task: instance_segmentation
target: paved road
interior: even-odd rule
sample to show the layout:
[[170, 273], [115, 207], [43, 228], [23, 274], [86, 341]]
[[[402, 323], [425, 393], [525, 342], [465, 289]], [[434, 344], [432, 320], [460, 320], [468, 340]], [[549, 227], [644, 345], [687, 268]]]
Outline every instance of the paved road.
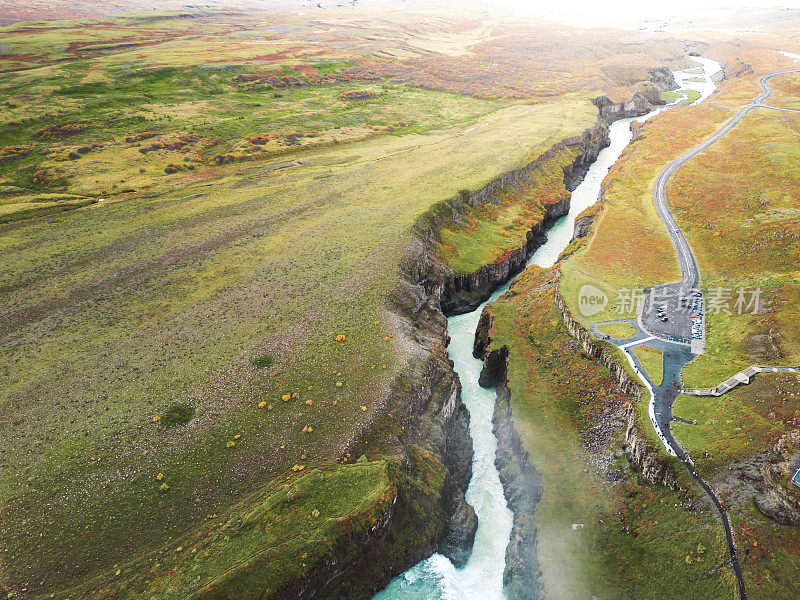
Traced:
[[793, 73], [800, 73], [800, 71], [781, 71], [762, 77], [760, 81], [763, 93], [742, 109], [735, 116], [712, 135], [700, 144], [669, 164], [659, 175], [656, 181], [654, 191], [654, 201], [659, 217], [666, 227], [676, 252], [682, 277], [682, 282], [686, 288], [696, 288], [699, 282], [699, 272], [696, 261], [689, 245], [667, 205], [666, 187], [670, 179], [678, 169], [688, 161], [707, 149], [730, 131], [752, 110], [758, 108], [766, 108], [788, 112], [800, 112], [793, 109], [786, 109], [765, 105], [764, 101], [771, 96], [772, 90], [767, 81], [776, 76]]
[[794, 73], [800, 73], [800, 69], [773, 73], [762, 77], [760, 81], [763, 93], [742, 109], [735, 116], [712, 135], [700, 144], [673, 161], [660, 173], [656, 181], [653, 194], [655, 206], [659, 217], [666, 227], [676, 252], [684, 287], [689, 288], [696, 288], [699, 282], [699, 272], [696, 261], [689, 245], [667, 205], [666, 187], [670, 179], [678, 169], [688, 161], [707, 149], [730, 131], [752, 110], [758, 108], [765, 108], [788, 112], [800, 112], [800, 110], [788, 109], [770, 106], [763, 103], [772, 95], [772, 89], [769, 85], [769, 80], [776, 76]]
[[[764, 103], [772, 95], [772, 89], [769, 85], [769, 80], [776, 76], [800, 72], [795, 70], [778, 72], [762, 77], [760, 81], [763, 92], [710, 137], [672, 162], [659, 174], [654, 187], [654, 203], [659, 217], [666, 227], [676, 253], [682, 278], [681, 282], [657, 286], [644, 295], [640, 326], [652, 335], [665, 339], [691, 340], [691, 321], [688, 313], [678, 301], [678, 297], [689, 295], [689, 290], [697, 288], [700, 278], [698, 266], [689, 244], [668, 207], [666, 189], [669, 180], [680, 167], [715, 143], [731, 130], [752, 110], [759, 108], [788, 112], [800, 113], [800, 110], [782, 108], [770, 106]], [[693, 350], [700, 353], [704, 350], [705, 322], [703, 318], [700, 339], [694, 342]], [[667, 305], [666, 315], [668, 321], [662, 321], [655, 312], [655, 306]], [[660, 294], [661, 298], [655, 298], [655, 294]]]
[[[697, 263], [688, 242], [667, 205], [666, 187], [673, 174], [689, 160], [706, 150], [730, 131], [752, 110], [759, 108], [789, 112], [800, 112], [796, 110], [769, 106], [763, 103], [773, 94], [768, 81], [776, 76], [800, 71], [783, 71], [761, 77], [762, 94], [745, 107], [710, 137], [671, 163], [659, 174], [654, 187], [654, 203], [660, 219], [666, 227], [677, 256], [682, 277], [681, 282], [656, 286], [645, 295], [641, 313], [635, 325], [636, 334], [626, 340], [604, 337], [622, 349], [637, 372], [641, 374], [651, 394], [648, 410], [654, 429], [669, 453], [680, 460], [698, 485], [704, 490], [715, 506], [723, 524], [729, 552], [729, 563], [736, 577], [739, 600], [747, 600], [746, 591], [736, 553], [736, 545], [729, 515], [712, 489], [698, 474], [690, 457], [672, 433], [671, 422], [675, 419], [672, 413], [675, 400], [681, 392], [680, 374], [684, 365], [695, 357], [693, 351], [702, 350], [702, 344], [693, 343], [690, 347], [668, 338], [691, 339], [691, 323], [679, 314], [686, 312], [680, 300], [680, 295], [687, 295], [686, 290], [696, 289], [701, 279]], [[639, 343], [656, 347], [663, 352], [663, 381], [656, 385], [629, 349]], [[666, 305], [667, 322], [662, 321], [654, 307]], [[664, 300], [656, 300], [655, 293], [663, 293]]]

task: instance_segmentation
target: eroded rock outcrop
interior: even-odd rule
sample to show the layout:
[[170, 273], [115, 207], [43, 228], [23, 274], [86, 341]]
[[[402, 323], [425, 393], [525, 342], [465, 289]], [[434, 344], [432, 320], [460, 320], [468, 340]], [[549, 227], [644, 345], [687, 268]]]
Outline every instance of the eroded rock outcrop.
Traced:
[[800, 526], [800, 490], [791, 485], [791, 478], [800, 466], [800, 457], [794, 451], [800, 444], [800, 430], [794, 430], [779, 438], [767, 450], [733, 461], [715, 479], [714, 484], [727, 492], [737, 494], [752, 501], [760, 512], [783, 525]]
[[561, 311], [568, 332], [580, 342], [582, 350], [590, 357], [606, 367], [619, 387], [630, 399], [625, 414], [627, 423], [623, 446], [627, 460], [643, 479], [653, 484], [662, 485], [674, 490], [678, 488], [678, 478], [672, 467], [659, 458], [657, 449], [653, 448], [641, 431], [641, 425], [638, 418], [638, 403], [644, 401], [642, 387], [629, 375], [627, 371], [617, 360], [613, 346], [605, 342], [597, 341], [572, 315], [563, 299], [560, 295], [556, 295], [556, 303]]
[[439, 233], [444, 222], [449, 220], [458, 221], [469, 208], [495, 200], [499, 190], [519, 187], [528, 184], [542, 166], [566, 149], [574, 153], [575, 158], [563, 168], [565, 189], [570, 192], [578, 186], [601, 150], [609, 145], [607, 124], [599, 122], [579, 135], [559, 142], [525, 166], [502, 175], [477, 192], [461, 194], [442, 203], [424, 215], [415, 226], [415, 232], [423, 244], [424, 259], [419, 261], [415, 276], [429, 291], [438, 294], [444, 314], [458, 314], [471, 311], [489, 297], [493, 291], [523, 269], [529, 255], [546, 240], [544, 233], [556, 220], [569, 212], [570, 196], [566, 195], [554, 203], [545, 205], [543, 218], [534, 224], [526, 234], [525, 242], [496, 261], [467, 274], [456, 273], [430, 249], [439, 241]]
[[497, 396], [493, 416], [493, 431], [497, 441], [495, 464], [498, 470], [507, 503], [513, 514], [512, 529], [505, 556], [506, 562], [503, 579], [507, 597], [511, 600], [537, 600], [544, 597], [544, 587], [541, 581], [537, 549], [537, 532], [533, 516], [543, 492], [542, 478], [533, 465], [512, 420], [511, 397], [507, 376], [508, 360], [508, 349], [505, 345], [490, 350], [492, 314], [484, 309], [478, 324], [473, 351], [474, 356], [484, 359], [479, 385], [486, 387], [497, 387]]
[[536, 600], [544, 598], [545, 592], [539, 565], [536, 527], [534, 523], [534, 513], [543, 493], [542, 477], [530, 461], [521, 439], [513, 424], [509, 389], [504, 376], [497, 386], [497, 399], [493, 416], [493, 431], [497, 439], [497, 449], [495, 461], [508, 505], [513, 512], [512, 530], [506, 552], [506, 563], [503, 580], [508, 600]]
[[677, 89], [678, 86], [671, 71], [665, 67], [648, 69], [649, 80], [642, 84], [641, 90], [635, 92], [628, 101], [620, 102], [614, 102], [606, 96], [600, 96], [592, 100], [600, 112], [600, 116], [609, 124], [620, 119], [642, 116], [653, 110], [654, 106], [666, 104], [661, 98], [662, 92]]

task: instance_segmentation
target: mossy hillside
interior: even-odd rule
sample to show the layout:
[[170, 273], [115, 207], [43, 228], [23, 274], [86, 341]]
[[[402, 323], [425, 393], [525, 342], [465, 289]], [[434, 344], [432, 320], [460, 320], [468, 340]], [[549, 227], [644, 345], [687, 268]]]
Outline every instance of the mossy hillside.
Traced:
[[[4, 259], [0, 282], [5, 294], [3, 332], [20, 343], [3, 345], [2, 361], [9, 373], [1, 405], [5, 440], [0, 486], [3, 502], [5, 572], [19, 580], [47, 583], [47, 593], [107, 571], [131, 555], [150, 552], [299, 464], [309, 469], [335, 463], [356, 434], [397, 407], [379, 402], [405, 359], [383, 307], [405, 249], [406, 231], [427, 207], [467, 186], [476, 189], [527, 158], [531, 150], [573, 131], [569, 112], [589, 103], [578, 99], [535, 105], [502, 105], [467, 99], [484, 112], [467, 126], [379, 136], [366, 141], [297, 152], [293, 163], [283, 158], [220, 166], [205, 165], [168, 175], [156, 171], [170, 156], [130, 151], [154, 164], [138, 186], [81, 210], [8, 224], [0, 236]], [[111, 160], [100, 186], [128, 186], [125, 157], [109, 141], [109, 149], [95, 150], [70, 163], [81, 166], [101, 155]], [[153, 419], [178, 400], [197, 408], [190, 423], [166, 429]], [[96, 171], [77, 171], [71, 185], [96, 185]], [[255, 367], [251, 361], [268, 354], [275, 359], [270, 367]], [[19, 172], [26, 156], [2, 167]], [[488, 119], [492, 126], [468, 130]]]
[[[683, 384], [688, 387], [711, 387], [751, 363], [794, 364], [797, 292], [788, 265], [795, 255], [790, 214], [794, 209], [791, 190], [795, 188], [791, 158], [796, 150], [795, 127], [778, 113], [756, 110], [706, 153], [691, 161], [677, 173], [668, 191], [670, 203], [699, 261], [702, 284], [709, 298], [714, 288], [761, 287], [766, 308], [759, 314], [736, 315], [707, 309], [707, 352], [684, 369]], [[702, 472], [708, 475], [721, 472], [729, 461], [761, 450], [787, 427], [780, 380], [763, 380], [717, 399], [683, 396], [676, 402], [675, 415], [699, 421], [697, 426], [674, 423], [675, 436], [688, 447]], [[624, 263], [642, 278], [616, 276], [613, 265], [637, 243], [614, 236], [604, 237], [602, 247], [590, 247], [606, 231], [624, 235], [623, 226], [613, 227], [608, 220], [614, 213], [632, 223], [632, 214], [621, 201], [607, 204], [593, 240], [563, 267], [562, 291], [570, 303], [576, 301], [578, 287], [587, 281], [601, 287], [606, 280], [615, 282], [606, 289], [613, 301], [615, 289], [641, 287], [670, 277], [648, 278], [641, 275], [665, 261], [649, 251], [631, 255]], [[747, 589], [763, 589], [771, 597], [793, 597], [795, 585], [782, 576], [794, 569], [791, 553], [797, 542], [782, 528], [747, 505], [731, 502], [731, 513], [740, 550], [747, 549], [742, 561]], [[650, 171], [653, 178], [670, 156], [671, 150], [654, 152], [659, 137], [683, 144], [693, 127], [701, 127], [706, 118], [719, 125], [732, 115], [729, 108], [744, 104], [760, 93], [756, 77], [726, 79], [716, 94], [696, 107], [665, 112], [643, 128], [666, 126], [665, 135], [637, 141], [608, 178], [611, 192], [627, 172], [634, 172], [636, 151], [653, 144], [653, 155], [665, 162]], [[697, 120], [693, 123], [684, 120], [689, 113]], [[741, 546], [740, 536], [748, 536], [748, 543]], [[690, 145], [700, 142], [703, 136], [698, 136]], [[601, 254], [602, 248], [609, 248], [611, 253]], [[588, 264], [582, 260], [594, 253]], [[596, 319], [612, 318], [609, 313]], [[762, 73], [771, 70], [762, 64]], [[774, 170], [776, 177], [764, 175]]]
[[[246, 595], [275, 589], [287, 581], [300, 576], [326, 553], [341, 530], [361, 519], [370, 525], [386, 510], [397, 493], [396, 486], [390, 483], [385, 462], [380, 461], [314, 470], [293, 481], [288, 482], [269, 495], [236, 507], [235, 512], [212, 518], [193, 535], [173, 541], [159, 560], [161, 564], [154, 574], [140, 576], [138, 568], [126, 568], [125, 575], [134, 574], [135, 594], [156, 594], [165, 598], [203, 595], [213, 589], [222, 594], [235, 590]], [[240, 578], [251, 579], [252, 586], [242, 588], [238, 582]]]
[[[263, 490], [222, 514], [207, 515], [207, 522], [151, 554], [119, 565], [100, 580], [93, 582], [93, 590], [81, 597], [88, 598], [135, 598], [154, 595], [165, 598], [219, 598], [234, 595], [238, 598], [257, 598], [276, 591], [290, 582], [308, 577], [333, 554], [344, 564], [359, 557], [345, 555], [360, 547], [356, 544], [340, 544], [342, 540], [365, 536], [379, 524], [381, 536], [388, 526], [399, 537], [415, 530], [407, 520], [422, 519], [437, 501], [442, 481], [442, 465], [423, 455], [415, 455], [420, 478], [412, 480], [403, 474], [397, 462], [360, 459], [354, 463], [313, 470], [304, 475], [279, 479]], [[397, 544], [386, 548], [384, 559], [399, 560], [410, 545]], [[428, 529], [415, 529], [423, 540], [434, 533], [435, 523], [431, 522]], [[360, 583], [369, 586], [369, 577]]]
[[563, 201], [569, 194], [564, 185], [564, 170], [575, 158], [576, 152], [565, 148], [541, 165], [518, 187], [501, 188], [490, 201], [482, 203], [461, 216], [465, 223], [455, 229], [446, 229], [441, 232], [443, 247], [440, 253], [456, 273], [470, 273], [482, 266], [500, 260], [505, 255], [524, 246], [526, 242], [526, 235], [533, 226], [544, 219], [546, 206]]
[[800, 544], [795, 528], [783, 526], [762, 514], [752, 502], [748, 502], [738, 510], [731, 511], [732, 522], [737, 532], [737, 544], [741, 553], [746, 557], [743, 562], [743, 576], [747, 589], [763, 590], [770, 598], [793, 598], [800, 591], [796, 579], [792, 576], [800, 567], [798, 552]]
[[[771, 268], [769, 276], [755, 275], [754, 265], [770, 264], [787, 273], [791, 253], [776, 249], [777, 233], [783, 234], [782, 207], [774, 212], [778, 223], [761, 225], [753, 216], [759, 212], [757, 199], [744, 199], [763, 186], [745, 182], [753, 167], [772, 159], [748, 149], [757, 147], [753, 123], [760, 123], [759, 139], [783, 140], [781, 154], [785, 154], [793, 129], [784, 127], [780, 117], [764, 125], [763, 116], [755, 112], [709, 151], [726, 166], [706, 164], [700, 169], [699, 158], [682, 167], [668, 191], [671, 202], [699, 260], [704, 289], [709, 293], [717, 286], [736, 288], [742, 284], [763, 285], [765, 303], [783, 309], [771, 315], [729, 315], [708, 311], [708, 352], [685, 368], [682, 382], [689, 387], [712, 386], [752, 362], [781, 360], [772, 352], [752, 352], [759, 348], [770, 349], [769, 331], [780, 330], [787, 346], [785, 360], [792, 360], [794, 305], [790, 298], [797, 297], [791, 282]], [[749, 102], [758, 92], [758, 84], [751, 79], [737, 78], [725, 81], [714, 96], [696, 107], [668, 111], [649, 121], [607, 179], [608, 192], [602, 216], [594, 226], [595, 234], [563, 268], [562, 295], [574, 309], [580, 286], [588, 282], [606, 291], [610, 301], [607, 309], [592, 320], [614, 319], [618, 289], [642, 288], [659, 281], [678, 278], [656, 273], [675, 263], [673, 257], [659, 254], [671, 248], [652, 210], [651, 181], [669, 158], [697, 143], [710, 133], [709, 126], [719, 125], [732, 115], [728, 106]], [[770, 197], [782, 198], [791, 186], [791, 170], [782, 169], [775, 183], [766, 183]], [[649, 179], [639, 209], [622, 193]], [[720, 229], [711, 225], [723, 217], [732, 231], [727, 242]], [[652, 249], [647, 233], [652, 229], [666, 240]], [[730, 173], [723, 177], [707, 177], [708, 172]], [[744, 179], [732, 187], [731, 177]], [[659, 159], [651, 167], [648, 156]], [[625, 265], [626, 273], [618, 272], [618, 265]], [[741, 218], [730, 219], [730, 215], [741, 213]], [[671, 148], [658, 147], [669, 141]], [[628, 227], [635, 220], [637, 228]]]
[[[757, 375], [749, 385], [737, 388], [721, 397], [679, 396], [675, 409], [677, 415], [698, 421], [695, 425], [673, 424], [675, 434], [690, 451], [699, 472], [721, 490], [721, 498], [728, 508], [736, 533], [737, 547], [747, 588], [760, 590], [771, 598], [792, 598], [797, 592], [797, 581], [786, 575], [797, 570], [800, 541], [796, 528], [784, 526], [762, 514], [756, 507], [748, 493], [742, 494], [736, 481], [726, 476], [730, 462], [740, 460], [747, 461], [751, 455], [763, 453], [772, 447], [778, 438], [797, 428], [798, 420], [797, 399], [800, 395], [800, 382], [795, 375], [786, 374]], [[796, 488], [787, 482], [780, 482], [790, 494], [797, 494]], [[786, 450], [790, 455], [798, 450], [790, 443]]]
[[[493, 317], [491, 348], [509, 347], [509, 381], [514, 423], [532, 463], [542, 475], [544, 494], [536, 509], [537, 545], [543, 578], [548, 593], [560, 597], [590, 596], [624, 598], [657, 597], [725, 597], [731, 593], [733, 580], [721, 570], [709, 577], [709, 565], [719, 564], [726, 554], [724, 538], [710, 511], [685, 511], [680, 495], [658, 486], [640, 485], [623, 458], [612, 458], [609, 467], [623, 476], [609, 481], [597, 465], [603, 455], [611, 455], [621, 446], [622, 427], [596, 438], [592, 427], [618, 410], [629, 399], [615, 390], [609, 371], [581, 353], [578, 343], [566, 332], [555, 300], [556, 272], [531, 267], [515, 280], [510, 292], [488, 307]], [[670, 568], [670, 581], [661, 576], [664, 568]], [[573, 531], [572, 523], [583, 524]]]
[[[570, 196], [564, 185], [564, 172], [576, 158], [579, 150], [565, 146], [557, 149], [539, 161], [535, 168], [519, 181], [499, 188], [488, 200], [474, 206], [469, 206], [462, 212], [445, 215], [437, 232], [440, 243], [434, 250], [457, 274], [470, 274], [485, 265], [500, 261], [509, 254], [525, 246], [530, 229], [544, 220], [548, 206], [564, 201]], [[592, 115], [585, 114], [587, 127]]]

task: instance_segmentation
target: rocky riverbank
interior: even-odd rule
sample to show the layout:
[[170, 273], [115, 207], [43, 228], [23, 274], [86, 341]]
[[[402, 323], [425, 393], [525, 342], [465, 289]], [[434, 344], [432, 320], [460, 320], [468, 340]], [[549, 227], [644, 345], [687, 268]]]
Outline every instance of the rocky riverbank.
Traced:
[[638, 418], [638, 404], [645, 401], [642, 386], [634, 380], [618, 360], [615, 348], [607, 343], [597, 340], [575, 319], [561, 296], [556, 294], [556, 303], [560, 310], [568, 332], [580, 342], [583, 352], [607, 368], [612, 378], [623, 392], [629, 397], [628, 407], [625, 411], [626, 427], [623, 447], [627, 459], [632, 468], [638, 472], [643, 479], [653, 484], [662, 485], [674, 490], [678, 488], [678, 480], [674, 468], [660, 458], [657, 451], [647, 439], [641, 431], [642, 424]]
[[[393, 384], [392, 392], [404, 413], [396, 416], [403, 421], [398, 460], [391, 469], [396, 495], [386, 510], [378, 515], [370, 527], [339, 538], [324, 561], [305, 577], [292, 583], [271, 596], [270, 600], [368, 598], [387, 585], [390, 579], [437, 551], [445, 555], [457, 566], [462, 566], [469, 557], [477, 527], [477, 518], [473, 508], [463, 499], [472, 474], [473, 445], [469, 432], [469, 414], [461, 399], [460, 383], [445, 352], [448, 341], [446, 320], [439, 307], [438, 297], [426, 293], [423, 287], [405, 279], [391, 294], [389, 304], [408, 354], [407, 366]], [[358, 456], [376, 442], [378, 435], [366, 430], [349, 450], [350, 455]]]
[[533, 518], [536, 506], [543, 494], [542, 478], [533, 465], [512, 420], [511, 395], [507, 380], [508, 350], [505, 346], [489, 351], [492, 318], [490, 312], [484, 311], [481, 316], [475, 338], [473, 353], [476, 358], [483, 358], [484, 364], [480, 378], [480, 385], [487, 387], [497, 386], [497, 399], [493, 416], [493, 431], [497, 439], [497, 452], [495, 461], [503, 486], [506, 499], [514, 515], [511, 535], [506, 551], [506, 565], [504, 573], [504, 584], [508, 599], [513, 600], [536, 600], [544, 597], [544, 588], [540, 581], [540, 573], [537, 549], [537, 533]]
[[636, 91], [626, 102], [614, 102], [606, 96], [601, 96], [591, 100], [598, 108], [601, 117], [609, 124], [620, 119], [643, 116], [652, 110], [656, 106], [664, 105], [665, 101], [661, 97], [662, 92], [678, 89], [678, 86], [671, 71], [665, 67], [648, 69], [648, 80], [644, 82], [640, 91]]
[[[482, 203], [494, 201], [500, 189], [525, 185], [543, 165], [568, 149], [574, 158], [563, 170], [564, 187], [569, 193], [577, 187], [601, 150], [609, 144], [608, 123], [660, 102], [660, 93], [636, 93], [628, 103], [595, 102], [602, 118], [580, 135], [560, 141], [527, 165], [498, 177], [476, 193], [461, 193], [429, 210], [415, 225], [414, 239], [401, 268], [402, 282], [390, 297], [389, 306], [403, 335], [403, 345], [409, 353], [407, 367], [393, 388], [393, 393], [408, 410], [401, 439], [403, 476], [398, 479], [398, 495], [389, 511], [357, 539], [343, 539], [326, 563], [312, 577], [314, 584], [287, 588], [273, 598], [306, 598], [315, 589], [315, 598], [333, 598], [344, 589], [335, 581], [348, 582], [351, 597], [365, 597], [384, 586], [390, 578], [438, 550], [458, 566], [464, 565], [469, 556], [478, 522], [473, 511], [463, 498], [471, 476], [472, 444], [468, 429], [469, 415], [460, 398], [460, 385], [444, 350], [448, 343], [445, 315], [470, 312], [524, 267], [530, 254], [546, 240], [544, 234], [554, 221], [570, 212], [570, 194], [544, 206], [544, 216], [527, 231], [523, 245], [469, 274], [454, 273], [432, 250], [443, 223]], [[493, 420], [498, 446], [496, 462], [507, 500], [515, 516], [507, 550], [504, 583], [510, 598], [532, 600], [541, 596], [533, 513], [542, 493], [542, 479], [530, 461], [511, 419], [510, 393], [505, 376], [508, 355], [501, 350], [487, 353], [480, 384], [499, 387]], [[631, 457], [642, 465], [642, 475], [655, 481], [665, 481], [648, 455], [646, 441], [630, 425], [626, 439]], [[418, 482], [419, 470], [432, 469], [444, 477], [437, 498]], [[478, 357], [488, 346], [490, 325], [482, 316], [475, 342]], [[354, 456], [371, 442], [370, 432], [365, 432], [351, 450]], [[420, 465], [418, 452], [425, 447], [433, 464]], [[630, 380], [631, 392], [640, 394], [638, 387]], [[353, 548], [360, 548], [364, 558], [354, 556]], [[669, 84], [652, 82], [652, 89]], [[628, 376], [622, 368], [620, 378]]]
[[580, 135], [560, 141], [525, 166], [502, 175], [477, 192], [461, 194], [438, 205], [422, 217], [415, 226], [415, 233], [422, 242], [424, 256], [418, 261], [420, 270], [416, 277], [430, 292], [439, 296], [443, 313], [448, 315], [465, 313], [473, 310], [490, 296], [492, 292], [522, 270], [530, 254], [546, 240], [544, 233], [559, 218], [568, 213], [571, 199], [568, 194], [554, 203], [546, 204], [541, 219], [533, 224], [521, 245], [496, 261], [485, 265], [470, 273], [456, 273], [430, 249], [438, 242], [443, 223], [448, 220], [458, 221], [469, 208], [488, 202], [493, 202], [499, 190], [529, 185], [537, 171], [568, 149], [575, 157], [572, 162], [563, 167], [565, 188], [569, 193], [577, 187], [601, 150], [609, 144], [607, 123], [599, 121]]

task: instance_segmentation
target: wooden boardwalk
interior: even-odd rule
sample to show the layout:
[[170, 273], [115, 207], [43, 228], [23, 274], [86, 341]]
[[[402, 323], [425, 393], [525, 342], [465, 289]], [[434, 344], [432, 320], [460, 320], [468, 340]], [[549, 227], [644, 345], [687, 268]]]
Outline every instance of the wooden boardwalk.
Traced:
[[759, 366], [753, 365], [737, 373], [728, 379], [718, 384], [715, 388], [697, 389], [686, 389], [682, 390], [682, 394], [700, 396], [720, 396], [740, 385], [744, 385], [749, 383], [752, 376], [758, 373], [767, 373], [790, 372], [800, 373], [800, 366], [793, 367], [789, 366], [776, 367], [772, 366]]

